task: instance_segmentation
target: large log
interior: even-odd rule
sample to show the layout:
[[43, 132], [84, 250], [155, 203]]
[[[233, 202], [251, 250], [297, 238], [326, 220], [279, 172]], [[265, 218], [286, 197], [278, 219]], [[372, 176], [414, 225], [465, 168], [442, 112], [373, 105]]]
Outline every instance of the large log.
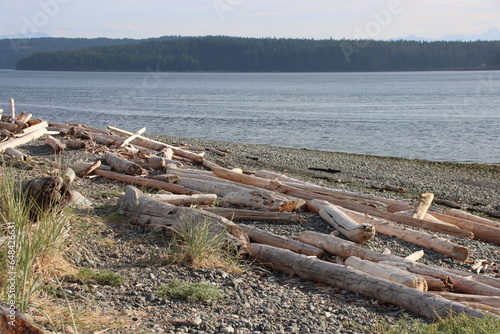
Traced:
[[244, 250], [249, 243], [247, 235], [235, 224], [231, 221], [227, 219], [205, 211], [193, 208], [175, 206], [164, 202], [158, 201], [150, 197], [145, 195], [138, 189], [132, 186], [125, 187], [125, 193], [119, 200], [119, 205], [122, 212], [131, 217], [136, 224], [143, 226], [161, 227], [165, 230], [172, 229], [177, 230], [183, 222], [195, 224], [204, 221], [209, 222], [211, 232], [218, 233], [226, 232], [226, 240], [235, 246], [240, 247]]
[[217, 200], [217, 194], [201, 194], [185, 195], [163, 194], [152, 194], [150, 196], [156, 199], [173, 205], [180, 206], [203, 205], [210, 205]]
[[265, 188], [269, 188], [273, 181], [268, 180], [251, 175], [244, 174], [221, 167], [215, 167], [211, 169], [215, 175], [221, 178], [253, 186], [261, 187]]
[[344, 263], [348, 266], [366, 273], [372, 276], [385, 279], [408, 287], [417, 289], [421, 291], [428, 291], [427, 281], [421, 276], [390, 266], [363, 260], [362, 260], [354, 256], [346, 259]]
[[485, 317], [479, 310], [468, 307], [462, 304], [450, 301], [438, 296], [383, 279], [377, 278], [354, 269], [294, 253], [290, 251], [259, 244], [250, 244], [248, 248], [249, 254], [260, 262], [274, 270], [290, 274], [293, 273], [302, 278], [325, 283], [372, 298], [397, 305], [402, 308], [428, 318], [446, 317], [451, 313], [464, 313], [472, 317]]
[[479, 303], [500, 309], [500, 296], [485, 296], [479, 295], [461, 294], [446, 292], [433, 292], [447, 299], [459, 302], [474, 302]]
[[373, 225], [378, 233], [393, 236], [405, 241], [409, 242], [428, 248], [435, 250], [450, 257], [463, 262], [468, 259], [469, 253], [467, 248], [461, 245], [449, 241], [449, 240], [432, 235], [421, 231], [413, 230], [397, 224], [394, 224], [380, 218], [372, 217], [368, 215], [346, 209], [340, 208], [347, 215], [360, 223], [367, 223]]
[[412, 217], [420, 219], [424, 219], [427, 212], [434, 198], [434, 194], [432, 193], [424, 193], [420, 195], [419, 200], [412, 215]]
[[53, 148], [54, 152], [61, 152], [66, 150], [66, 145], [54, 137], [50, 135], [47, 135], [46, 138], [46, 144], [47, 144]]
[[161, 157], [155, 156], [143, 159], [135, 158], [131, 159], [132, 162], [137, 164], [141, 167], [148, 170], [160, 170], [164, 168], [166, 164], [165, 159]]
[[448, 225], [442, 225], [433, 223], [407, 216], [383, 211], [371, 206], [358, 203], [346, 200], [343, 200], [329, 196], [315, 193], [281, 184], [277, 186], [277, 190], [284, 194], [307, 200], [315, 200], [313, 199], [323, 200], [342, 207], [355, 211], [367, 214], [414, 227], [421, 228], [429, 230], [463, 237], [464, 234], [471, 235], [462, 230]]
[[242, 209], [219, 207], [205, 207], [204, 210], [214, 213], [232, 220], [264, 221], [285, 222], [305, 222], [306, 220], [299, 215], [293, 213], [285, 212], [270, 211], [256, 210]]
[[348, 239], [357, 243], [362, 243], [370, 241], [375, 235], [375, 230], [374, 226], [368, 223], [359, 223], [348, 216], [336, 206], [325, 201], [323, 205], [319, 211], [319, 215], [339, 232], [348, 238]]
[[446, 215], [471, 221], [485, 225], [497, 228], [500, 228], [500, 222], [495, 221], [488, 219], [460, 210], [455, 209], [451, 209], [445, 212]]
[[292, 239], [282, 236], [260, 229], [242, 224], [238, 224], [247, 234], [252, 242], [269, 245], [272, 246], [289, 250], [299, 254], [303, 254], [309, 256], [314, 256], [318, 258], [323, 258], [325, 255], [325, 251], [317, 247]]
[[129, 175], [143, 175], [147, 172], [137, 164], [122, 158], [112, 153], [107, 153], [104, 158], [106, 160], [107, 164], [111, 166], [115, 171], [119, 172], [123, 172]]
[[430, 267], [420, 263], [416, 263], [395, 255], [379, 253], [362, 247], [352, 242], [338, 238], [334, 236], [311, 231], [305, 231], [298, 236], [298, 240], [315, 246], [323, 249], [332, 254], [345, 258], [352, 256], [356, 256], [362, 259], [377, 262], [384, 261], [384, 263], [389, 262], [401, 263], [408, 271], [421, 275], [426, 275], [439, 278], [450, 277], [454, 283], [454, 288], [458, 291], [465, 293], [485, 295], [500, 295], [500, 289], [498, 289], [482, 283], [474, 281], [466, 277], [447, 272], [443, 269]]
[[0, 153], [4, 152], [5, 149], [9, 147], [12, 148], [28, 143], [30, 141], [37, 139], [41, 137], [47, 133], [47, 129], [46, 128], [42, 128], [37, 130], [16, 138], [8, 140], [8, 141], [1, 143], [0, 144]]

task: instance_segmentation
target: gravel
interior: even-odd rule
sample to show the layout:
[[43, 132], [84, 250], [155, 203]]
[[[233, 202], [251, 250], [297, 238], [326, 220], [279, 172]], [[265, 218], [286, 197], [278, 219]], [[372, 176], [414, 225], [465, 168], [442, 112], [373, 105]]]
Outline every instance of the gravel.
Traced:
[[[406, 316], [426, 321], [393, 305], [376, 301], [338, 288], [301, 279], [294, 276], [273, 272], [253, 263], [243, 274], [234, 274], [219, 270], [197, 269], [187, 265], [173, 265], [164, 261], [165, 247], [168, 242], [164, 237], [130, 224], [125, 220], [114, 220], [105, 224], [97, 223], [90, 218], [81, 218], [88, 219], [87, 225], [96, 225], [72, 247], [70, 253], [72, 260], [77, 266], [113, 270], [127, 279], [126, 283], [118, 287], [65, 281], [63, 287], [74, 310], [93, 310], [88, 316], [88, 325], [81, 325], [79, 333], [91, 333], [87, 326], [102, 327], [105, 333], [370, 333], [374, 325], [379, 322], [392, 323]], [[393, 198], [403, 198], [414, 202], [422, 192], [434, 192], [437, 198], [454, 202], [466, 208], [488, 211], [500, 211], [500, 167], [491, 165], [474, 165], [399, 159], [253, 145], [172, 137], [161, 137], [165, 142], [203, 147], [211, 147], [231, 152], [225, 158], [206, 151], [207, 158], [227, 167], [240, 167], [247, 171], [264, 169], [281, 172], [291, 176], [321, 185]], [[223, 290], [227, 298], [214, 302], [201, 302], [191, 303], [157, 297], [156, 292], [159, 286], [175, 279], [182, 281], [209, 283]], [[74, 187], [95, 203], [94, 213], [103, 217], [115, 209], [117, 197], [104, 197], [104, 191], [123, 191], [124, 184], [98, 178], [76, 180]], [[295, 223], [243, 222], [283, 235], [296, 235], [305, 230], [313, 230], [325, 233], [333, 232], [332, 228], [317, 216], [306, 213], [307, 223]], [[379, 251], [389, 249], [393, 254], [407, 256], [422, 247], [379, 234], [366, 247]], [[499, 263], [499, 246], [475, 240], [469, 240], [451, 237], [453, 241], [470, 248], [472, 259], [485, 259]], [[435, 266], [442, 266], [470, 271], [472, 267], [428, 249], [421, 262]], [[40, 139], [19, 149], [41, 160], [55, 160], [52, 151]], [[59, 158], [63, 161], [94, 160], [97, 156], [81, 151], [67, 151]], [[386, 184], [405, 188], [406, 193], [381, 192], [371, 186], [381, 187]], [[327, 168], [341, 170], [337, 174], [315, 171], [308, 168]], [[490, 268], [484, 274], [500, 277], [496, 268]], [[445, 207], [433, 204], [432, 210], [443, 211]], [[36, 166], [32, 174], [42, 170]]]

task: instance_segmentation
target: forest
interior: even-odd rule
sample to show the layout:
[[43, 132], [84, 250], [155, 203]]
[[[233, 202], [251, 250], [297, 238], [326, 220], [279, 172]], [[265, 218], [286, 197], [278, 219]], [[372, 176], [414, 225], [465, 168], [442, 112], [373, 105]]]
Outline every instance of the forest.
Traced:
[[410, 71], [445, 70], [500, 69], [500, 41], [454, 42], [450, 41], [424, 42], [398, 40], [394, 41], [352, 40], [325, 40], [270, 38], [250, 38], [219, 36], [206, 36], [204, 37], [179, 37], [164, 39], [145, 40], [140, 42], [106, 46], [99, 46], [82, 49], [36, 53], [19, 60], [16, 68], [20, 70], [106, 71], [147, 71], [153, 69], [161, 71], [187, 72], [191, 71], [212, 72], [218, 71], [227, 72], [333, 72], [356, 71]]

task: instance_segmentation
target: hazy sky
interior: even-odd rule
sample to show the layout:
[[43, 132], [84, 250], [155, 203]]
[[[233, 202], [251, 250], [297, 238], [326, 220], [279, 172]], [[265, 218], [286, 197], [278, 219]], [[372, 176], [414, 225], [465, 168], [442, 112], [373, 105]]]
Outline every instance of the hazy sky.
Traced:
[[404, 37], [413, 34], [423, 37], [435, 38], [451, 34], [471, 35], [482, 33], [493, 27], [500, 28], [500, 0], [492, 0], [306, 0], [158, 0], [0, 0], [0, 35], [34, 32], [43, 32], [55, 37], [82, 37], [141, 38], [174, 35], [193, 36], [218, 35], [262, 37], [339, 38], [362, 38], [385, 39]]

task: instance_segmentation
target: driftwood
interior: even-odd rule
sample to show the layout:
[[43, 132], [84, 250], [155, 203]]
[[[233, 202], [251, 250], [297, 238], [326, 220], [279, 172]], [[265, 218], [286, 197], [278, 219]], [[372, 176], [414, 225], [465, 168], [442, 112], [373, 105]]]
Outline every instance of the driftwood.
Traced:
[[174, 183], [178, 182], [180, 179], [181, 178], [176, 175], [168, 174], [159, 174], [161, 175], [157, 175], [153, 176], [153, 179], [163, 181], [163, 182]]
[[299, 215], [292, 213], [286, 212], [268, 211], [256, 210], [242, 209], [219, 207], [205, 207], [204, 210], [214, 213], [232, 220], [264, 221], [287, 222], [305, 222], [305, 219]]
[[397, 224], [394, 224], [380, 218], [372, 217], [368, 215], [345, 209], [341, 209], [345, 214], [360, 223], [368, 223], [374, 226], [377, 232], [382, 234], [396, 237], [402, 240], [435, 250], [450, 257], [460, 261], [466, 261], [469, 255], [469, 252], [467, 248], [461, 245], [449, 241], [449, 240], [432, 235], [421, 231], [413, 230]]
[[31, 211], [30, 213], [31, 217], [34, 221], [38, 220], [41, 214], [57, 206], [65, 206], [69, 201], [68, 185], [61, 177], [43, 177], [24, 181], [21, 184], [21, 192], [27, 204]]
[[6, 148], [13, 148], [27, 143], [30, 141], [37, 139], [41, 137], [48, 132], [46, 128], [41, 128], [39, 129], [34, 131], [26, 134], [22, 136], [15, 138], [9, 140], [0, 144], [0, 153], [5, 151]]
[[423, 264], [412, 262], [398, 256], [379, 253], [362, 247], [352, 242], [328, 235], [311, 231], [306, 231], [301, 233], [298, 237], [300, 241], [308, 243], [325, 250], [332, 254], [345, 258], [352, 256], [356, 256], [362, 259], [376, 262], [385, 261], [382, 263], [392, 262], [399, 263], [409, 271], [421, 275], [426, 275], [439, 278], [448, 277], [453, 280], [454, 288], [458, 291], [465, 293], [485, 295], [500, 295], [500, 289], [472, 280], [472, 279], [448, 272], [443, 269], [430, 267]]
[[134, 223], [146, 227], [161, 228], [166, 231], [178, 229], [181, 223], [198, 223], [202, 221], [208, 221], [210, 224], [210, 230], [214, 233], [229, 232], [225, 233], [226, 240], [235, 246], [244, 250], [249, 243], [248, 238], [244, 232], [235, 224], [231, 221], [227, 219], [205, 211], [193, 208], [181, 207], [158, 201], [150, 197], [145, 195], [138, 189], [128, 185], [125, 189], [125, 193], [119, 200], [119, 205], [123, 213], [131, 217]]
[[277, 271], [294, 274], [302, 278], [325, 283], [345, 289], [384, 302], [392, 303], [420, 315], [431, 319], [448, 316], [450, 312], [457, 313], [464, 313], [469, 316], [481, 318], [485, 316], [478, 310], [459, 303], [453, 302], [436, 295], [411, 288], [384, 279], [380, 279], [348, 267], [312, 258], [286, 250], [259, 244], [249, 244], [248, 249], [250, 255], [265, 265]]
[[269, 188], [273, 181], [268, 180], [257, 177], [252, 175], [248, 175], [240, 173], [225, 168], [219, 167], [215, 167], [211, 169], [215, 175], [221, 178], [226, 179], [240, 183], [258, 187]]
[[368, 223], [359, 223], [348, 216], [338, 207], [327, 202], [323, 202], [323, 204], [319, 211], [319, 215], [327, 222], [350, 240], [359, 243], [369, 242], [375, 235], [375, 230], [374, 226]]
[[86, 143], [82, 141], [78, 140], [70, 140], [66, 142], [67, 149], [68, 148], [76, 150], [85, 149], [86, 147]]
[[135, 163], [122, 158], [112, 153], [107, 153], [104, 158], [109, 165], [117, 172], [123, 172], [129, 175], [144, 175], [145, 171], [142, 167]]
[[485, 225], [497, 228], [500, 228], [500, 222], [495, 221], [478, 216], [461, 210], [451, 209], [445, 212], [446, 215], [471, 221]]
[[318, 258], [323, 258], [325, 255], [325, 251], [317, 247], [292, 239], [282, 236], [260, 229], [243, 224], [238, 225], [245, 231], [252, 242], [268, 245], [289, 250], [299, 254], [303, 254], [309, 256], [314, 256]]
[[16, 160], [20, 161], [24, 161], [28, 160], [29, 156], [21, 152], [14, 148], [9, 147], [5, 149], [4, 153], [9, 155], [13, 157]]
[[134, 164], [135, 163], [144, 169], [151, 170], [160, 170], [164, 168], [166, 164], [165, 159], [161, 157], [155, 156], [143, 159], [135, 158], [131, 159], [131, 160]]
[[427, 212], [434, 198], [434, 194], [432, 193], [424, 193], [422, 194], [421, 194], [418, 202], [412, 215], [412, 217], [419, 219], [424, 219]]
[[57, 139], [50, 135], [47, 135], [46, 138], [46, 143], [50, 146], [51, 146], [54, 151], [57, 152], [61, 152], [65, 150], [66, 150], [66, 145]]
[[348, 258], [344, 261], [345, 265], [364, 272], [372, 276], [385, 279], [408, 287], [417, 289], [421, 291], [427, 291], [428, 289], [427, 283], [425, 279], [418, 275], [410, 273], [407, 271], [386, 265], [363, 260], [362, 260], [354, 256]]
[[437, 292], [435, 293], [447, 299], [460, 302], [474, 302], [490, 306], [496, 308], [500, 309], [500, 296], [485, 296], [479, 295], [461, 294], [446, 292]]
[[203, 194], [185, 195], [163, 194], [154, 194], [150, 197], [173, 205], [179, 206], [202, 205], [210, 205], [217, 200], [217, 195], [213, 194]]

